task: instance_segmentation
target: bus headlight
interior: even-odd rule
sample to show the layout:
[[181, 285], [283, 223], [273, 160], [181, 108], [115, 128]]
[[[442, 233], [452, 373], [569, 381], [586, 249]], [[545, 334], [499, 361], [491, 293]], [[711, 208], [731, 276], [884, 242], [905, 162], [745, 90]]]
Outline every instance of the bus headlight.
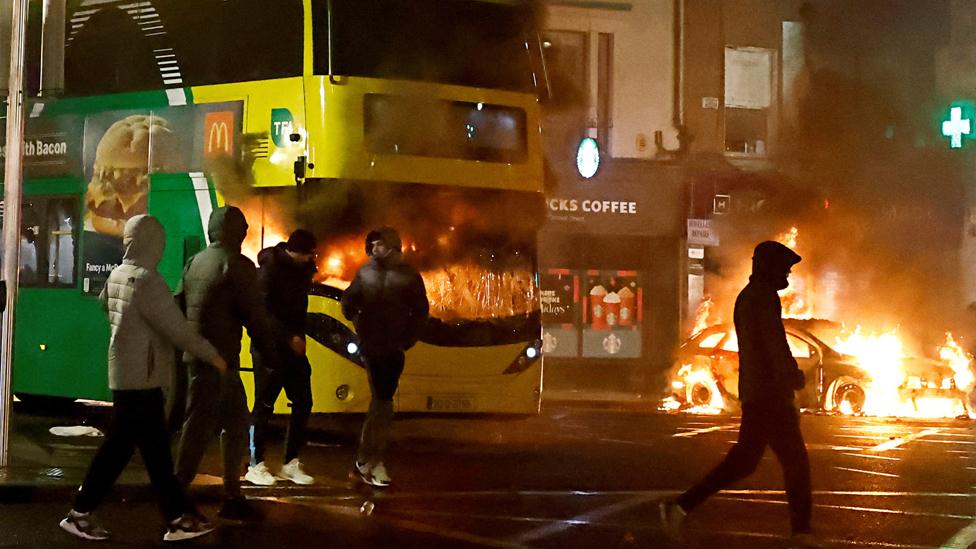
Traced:
[[352, 341], [350, 341], [346, 346], [346, 350], [349, 355], [354, 355], [358, 353], [359, 351], [359, 347], [357, 343]]
[[527, 345], [523, 350], [502, 373], [505, 374], [512, 374], [521, 372], [526, 370], [537, 360], [541, 357], [541, 340], [535, 340]]

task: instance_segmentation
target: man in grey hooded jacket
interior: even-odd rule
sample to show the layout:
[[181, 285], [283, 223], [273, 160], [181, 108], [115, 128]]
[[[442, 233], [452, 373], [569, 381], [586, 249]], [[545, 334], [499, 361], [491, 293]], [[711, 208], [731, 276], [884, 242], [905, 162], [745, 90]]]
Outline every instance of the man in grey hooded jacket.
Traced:
[[246, 448], [247, 432], [250, 419], [244, 387], [239, 375], [239, 361], [243, 331], [246, 326], [253, 344], [266, 356], [273, 356], [274, 348], [255, 265], [240, 252], [248, 227], [244, 214], [234, 206], [217, 208], [210, 217], [208, 231], [211, 242], [207, 248], [190, 258], [177, 291], [177, 299], [186, 312], [188, 321], [206, 338], [214, 344], [229, 366], [228, 374], [220, 377], [190, 354], [184, 355], [184, 361], [189, 362], [189, 382], [186, 415], [178, 450], [176, 467], [179, 480], [185, 486], [192, 482], [207, 447], [216, 432], [221, 432], [225, 497], [219, 516], [231, 519], [255, 518], [258, 513], [247, 504], [241, 493], [240, 480]]
[[173, 345], [206, 362], [215, 373], [226, 370], [226, 363], [211, 344], [192, 329], [178, 309], [162, 276], [156, 269], [164, 251], [165, 239], [163, 227], [153, 216], [137, 215], [125, 224], [123, 244], [125, 250], [123, 263], [112, 271], [99, 297], [109, 316], [111, 332], [108, 354], [108, 379], [114, 402], [112, 424], [108, 434], [95, 456], [76, 497], [73, 508], [61, 523], [63, 529], [81, 538], [96, 540], [106, 539], [109, 535], [95, 520], [92, 513], [108, 493], [138, 447], [157, 495], [160, 509], [169, 526], [163, 540], [172, 541], [193, 538], [210, 532], [213, 528], [201, 519], [174, 476], [168, 436], [164, 418], [164, 400], [162, 387], [168, 384], [174, 361]]

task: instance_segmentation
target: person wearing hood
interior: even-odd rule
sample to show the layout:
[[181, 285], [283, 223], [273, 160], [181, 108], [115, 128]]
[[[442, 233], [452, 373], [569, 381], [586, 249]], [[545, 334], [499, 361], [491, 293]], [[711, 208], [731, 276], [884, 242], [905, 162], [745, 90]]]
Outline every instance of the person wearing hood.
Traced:
[[384, 227], [370, 232], [366, 237], [365, 245], [369, 261], [360, 268], [348, 289], [344, 292], [341, 303], [344, 316], [353, 322], [366, 366], [372, 396], [367, 415], [362, 428], [355, 466], [365, 483], [379, 487], [388, 486], [391, 482], [383, 460], [393, 416], [393, 400], [404, 366], [404, 352], [413, 346], [419, 338], [428, 319], [429, 305], [423, 280], [418, 271], [403, 260], [399, 235], [391, 227]]
[[173, 346], [183, 349], [213, 375], [219, 377], [228, 367], [216, 348], [193, 329], [178, 308], [163, 277], [157, 270], [165, 245], [164, 229], [157, 219], [148, 215], [138, 215], [129, 219], [124, 226], [124, 255], [122, 263], [111, 272], [99, 298], [109, 317], [111, 332], [108, 354], [108, 379], [113, 398], [112, 423], [107, 435], [92, 461], [69, 514], [60, 524], [63, 529], [83, 539], [102, 540], [110, 536], [97, 522], [92, 513], [105, 497], [138, 448], [155, 491], [161, 512], [168, 524], [163, 540], [174, 541], [198, 537], [213, 530], [188, 499], [174, 475], [168, 435], [165, 422], [163, 387], [168, 384], [175, 357]]
[[244, 214], [233, 206], [217, 208], [211, 215], [208, 226], [209, 246], [190, 258], [185, 268], [176, 296], [190, 323], [201, 335], [213, 343], [228, 365], [228, 374], [220, 377], [189, 354], [182, 356], [189, 368], [186, 414], [178, 447], [176, 469], [177, 477], [184, 486], [188, 486], [195, 476], [207, 447], [215, 433], [220, 433], [225, 500], [219, 512], [220, 517], [232, 519], [256, 518], [257, 514], [241, 494], [240, 476], [245, 454], [249, 415], [244, 387], [239, 375], [242, 329], [247, 328], [252, 344], [271, 356], [272, 340], [255, 267], [252, 261], [240, 253], [248, 227]]
[[265, 249], [258, 254], [259, 279], [274, 338], [275, 356], [264, 356], [257, 347], [252, 348], [255, 384], [255, 400], [252, 416], [250, 464], [245, 479], [253, 484], [265, 486], [275, 485], [276, 481], [264, 462], [268, 424], [273, 414], [275, 404], [283, 388], [291, 404], [290, 417], [286, 437], [283, 465], [278, 475], [282, 478], [302, 485], [314, 484], [314, 478], [303, 471], [298, 455], [305, 443], [306, 426], [312, 409], [311, 369], [306, 353], [306, 319], [309, 293], [315, 271], [316, 239], [312, 233], [302, 228], [291, 233], [287, 241]]
[[772, 449], [783, 469], [792, 531], [790, 548], [817, 548], [822, 546], [811, 533], [811, 514], [812, 502], [809, 461], [800, 426], [799, 416], [794, 400], [794, 392], [804, 387], [804, 376], [790, 350], [782, 320], [781, 302], [777, 292], [786, 288], [792, 267], [801, 260], [800, 256], [782, 244], [766, 240], [757, 245], [753, 253], [752, 272], [749, 282], [737, 297], [734, 310], [734, 324], [739, 346], [739, 398], [742, 404], [742, 415], [738, 440], [725, 457], [703, 480], [674, 500], [662, 502], [659, 506], [660, 517], [668, 534], [675, 538], [681, 538], [681, 526], [686, 515], [712, 495], [751, 475], [759, 464], [767, 446]]

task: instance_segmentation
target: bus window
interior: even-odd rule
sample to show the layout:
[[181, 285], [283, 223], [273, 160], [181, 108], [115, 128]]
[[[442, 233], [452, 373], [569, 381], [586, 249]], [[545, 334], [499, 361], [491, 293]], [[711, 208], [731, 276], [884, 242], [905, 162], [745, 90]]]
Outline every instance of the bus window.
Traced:
[[41, 227], [40, 218], [43, 207], [43, 202], [31, 199], [25, 199], [23, 203], [20, 248], [20, 269], [19, 280], [21, 286], [37, 286], [39, 281], [38, 273], [39, 269], [37, 248], [39, 244]]
[[302, 0], [156, 0], [154, 4], [166, 29], [170, 47], [174, 49], [185, 86], [273, 79], [301, 75], [303, 71], [304, 15]]
[[132, 16], [120, 7], [106, 6], [91, 15], [74, 35], [70, 35], [65, 50], [65, 93], [72, 96], [113, 93], [160, 88], [164, 85], [160, 71], [155, 62], [152, 45]]
[[26, 287], [59, 287], [74, 286], [76, 282], [76, 261], [77, 236], [76, 227], [80, 201], [74, 197], [53, 198], [39, 197], [30, 197], [24, 200], [20, 253], [20, 285]]
[[65, 88], [68, 95], [93, 95], [174, 87], [260, 80], [302, 75], [303, 63], [303, 0], [154, 0], [151, 4], [110, 0], [102, 0], [95, 9], [85, 6], [79, 10], [95, 11], [72, 19], [65, 48]]
[[51, 199], [47, 207], [47, 221], [46, 225], [48, 257], [48, 285], [75, 285], [75, 242], [78, 200], [73, 198]]
[[329, 21], [328, 4], [332, 5], [331, 52], [332, 74], [340, 75], [424, 81], [477, 87], [498, 88], [535, 93], [536, 87], [528, 48], [537, 48], [532, 11], [522, 7], [496, 2], [460, 0], [313, 0], [313, 11], [315, 59], [315, 74], [328, 74], [330, 67]]

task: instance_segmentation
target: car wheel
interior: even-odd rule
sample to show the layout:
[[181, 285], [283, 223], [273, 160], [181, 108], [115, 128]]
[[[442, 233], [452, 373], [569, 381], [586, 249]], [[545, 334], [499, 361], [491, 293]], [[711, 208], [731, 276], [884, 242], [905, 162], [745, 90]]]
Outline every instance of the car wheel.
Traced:
[[714, 389], [707, 384], [701, 382], [697, 382], [689, 387], [687, 390], [686, 398], [689, 403], [694, 406], [709, 406], [712, 400]]
[[849, 376], [843, 376], [837, 378], [831, 382], [825, 395], [824, 402], [824, 409], [827, 411], [836, 411], [851, 414], [856, 414], [862, 412], [864, 407], [866, 398], [866, 392], [862, 381]]

